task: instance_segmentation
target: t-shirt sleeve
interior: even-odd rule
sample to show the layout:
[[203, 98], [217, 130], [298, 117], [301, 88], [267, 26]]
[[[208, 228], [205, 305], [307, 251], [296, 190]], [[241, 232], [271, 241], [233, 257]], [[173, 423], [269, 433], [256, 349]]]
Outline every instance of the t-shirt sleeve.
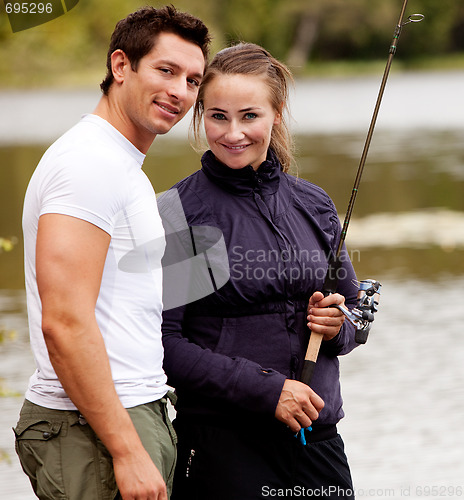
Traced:
[[57, 156], [56, 163], [45, 180], [41, 190], [42, 195], [40, 215], [51, 213], [63, 214], [81, 219], [95, 225], [111, 235], [113, 231], [116, 216], [122, 209], [128, 188], [126, 174], [112, 165], [118, 165], [109, 158], [101, 158], [82, 153], [80, 154], [68, 154]]

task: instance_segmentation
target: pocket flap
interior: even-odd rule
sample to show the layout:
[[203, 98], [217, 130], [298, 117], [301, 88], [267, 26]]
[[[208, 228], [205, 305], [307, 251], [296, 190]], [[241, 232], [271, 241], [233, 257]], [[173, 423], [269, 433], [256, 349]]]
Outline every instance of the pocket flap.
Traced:
[[27, 419], [21, 420], [13, 430], [14, 430], [17, 439], [49, 440], [59, 434], [62, 426], [62, 422], [52, 422], [37, 418], [35, 419]]

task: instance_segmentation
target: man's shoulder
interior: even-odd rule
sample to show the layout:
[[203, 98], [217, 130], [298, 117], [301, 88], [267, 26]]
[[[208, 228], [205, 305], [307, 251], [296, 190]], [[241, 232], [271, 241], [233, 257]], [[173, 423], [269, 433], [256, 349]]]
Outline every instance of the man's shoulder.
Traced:
[[114, 140], [98, 127], [84, 121], [80, 121], [73, 127], [66, 132], [51, 145], [44, 155], [38, 167], [45, 172], [66, 172], [71, 175], [74, 169], [83, 174], [119, 176], [132, 164], [133, 158], [122, 148], [118, 148]]
[[55, 143], [49, 148], [57, 154], [71, 154], [86, 157], [91, 157], [94, 155], [103, 154], [116, 155], [117, 151], [114, 140], [101, 128], [91, 121], [84, 118], [76, 124], [55, 141]]
[[94, 199], [118, 200], [118, 206], [130, 199], [133, 188], [138, 186], [140, 182], [135, 182], [133, 173], [140, 174], [141, 168], [137, 168], [131, 156], [119, 148], [95, 128], [86, 123], [81, 121], [56, 140], [45, 153], [35, 171], [31, 189], [39, 193], [42, 200], [73, 199], [74, 204]]

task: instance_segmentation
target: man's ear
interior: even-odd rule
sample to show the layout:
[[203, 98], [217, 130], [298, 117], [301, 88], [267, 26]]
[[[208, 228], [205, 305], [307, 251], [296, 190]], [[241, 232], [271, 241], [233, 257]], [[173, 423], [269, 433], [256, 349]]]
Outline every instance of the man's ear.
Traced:
[[114, 79], [117, 83], [121, 83], [124, 81], [126, 69], [130, 68], [130, 63], [125, 53], [120, 49], [116, 49], [111, 55], [111, 61], [112, 71]]

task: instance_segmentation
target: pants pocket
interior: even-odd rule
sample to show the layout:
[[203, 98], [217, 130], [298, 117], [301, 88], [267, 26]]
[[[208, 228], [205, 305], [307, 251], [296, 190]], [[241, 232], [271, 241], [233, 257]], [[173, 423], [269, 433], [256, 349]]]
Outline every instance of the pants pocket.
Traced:
[[59, 435], [66, 432], [67, 423], [63, 422], [55, 422], [38, 417], [21, 419], [14, 430], [16, 439], [15, 446], [22, 468], [29, 478], [36, 495], [42, 500], [61, 500], [66, 498], [65, 493], [61, 461], [61, 449]]

